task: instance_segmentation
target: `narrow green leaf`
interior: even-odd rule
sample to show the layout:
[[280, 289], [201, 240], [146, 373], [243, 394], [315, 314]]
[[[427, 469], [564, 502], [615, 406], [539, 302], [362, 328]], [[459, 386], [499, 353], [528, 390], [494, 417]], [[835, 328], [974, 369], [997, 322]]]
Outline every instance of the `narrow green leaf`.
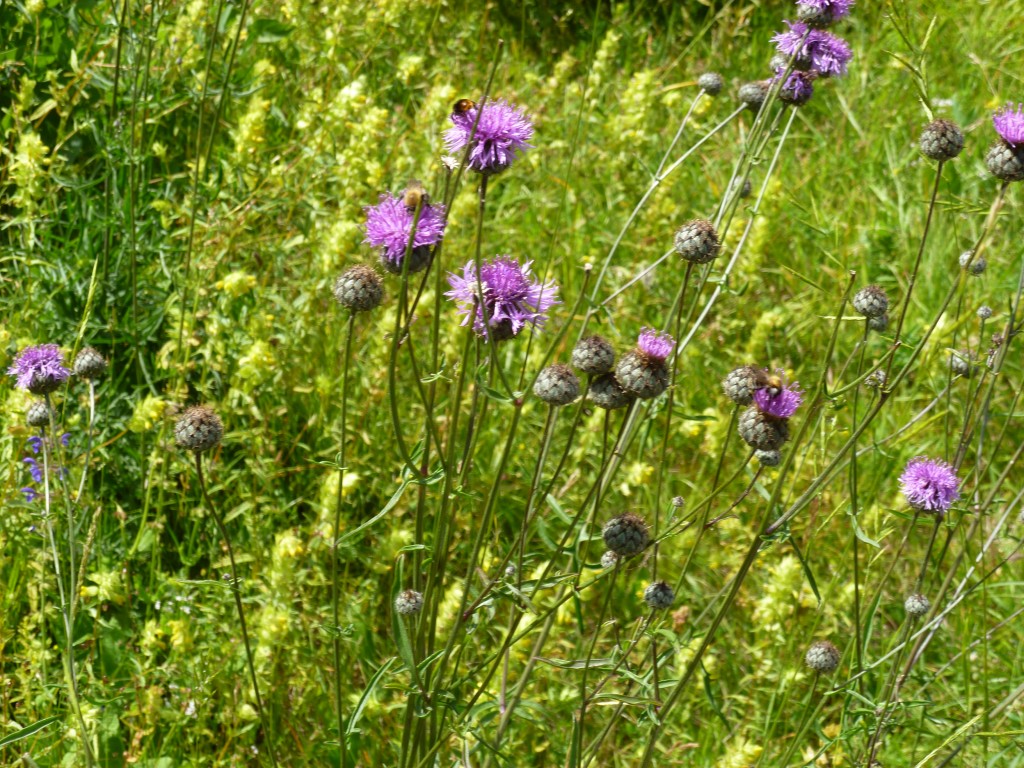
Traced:
[[798, 547], [794, 538], [790, 535], [789, 542], [793, 548], [804, 572], [808, 580], [810, 586], [817, 600], [819, 605], [822, 601], [814, 576], [803, 554]]
[[3, 747], [31, 736], [37, 733], [52, 724], [61, 721], [61, 716], [53, 716], [36, 722], [19, 730], [14, 733], [0, 739], [0, 747]]

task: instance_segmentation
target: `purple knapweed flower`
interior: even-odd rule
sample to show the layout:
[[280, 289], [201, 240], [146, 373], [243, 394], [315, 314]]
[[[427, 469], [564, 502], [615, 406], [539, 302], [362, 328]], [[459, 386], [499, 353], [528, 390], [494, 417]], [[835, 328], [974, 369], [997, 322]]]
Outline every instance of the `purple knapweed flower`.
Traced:
[[772, 39], [776, 44], [779, 52], [790, 57], [795, 57], [797, 68], [814, 70], [823, 77], [846, 75], [848, 62], [852, 59], [852, 52], [848, 43], [844, 40], [824, 30], [810, 29], [804, 23], [786, 21], [789, 31], [776, 34]]
[[996, 131], [1005, 142], [1012, 145], [1024, 145], [1024, 105], [1018, 104], [1015, 111], [1011, 103], [996, 112], [992, 119]]
[[70, 376], [71, 372], [64, 364], [64, 355], [56, 344], [43, 344], [25, 348], [19, 353], [14, 363], [8, 370], [9, 374], [16, 377], [16, 385], [35, 394], [46, 394], [55, 390]]
[[[780, 98], [783, 102], [796, 106], [802, 106], [810, 100], [814, 92], [813, 82], [815, 78], [814, 72], [792, 71], [780, 91]], [[778, 81], [782, 76], [785, 69], [779, 69], [773, 79]]]
[[928, 512], [942, 513], [948, 510], [954, 501], [958, 499], [960, 482], [952, 467], [944, 462], [921, 456], [911, 460], [900, 478], [901, 489], [909, 505], [915, 509]]
[[[474, 331], [481, 336], [488, 336], [484, 323], [485, 315], [490, 327], [490, 336], [495, 340], [511, 339], [518, 335], [527, 323], [540, 328], [544, 323], [547, 310], [558, 302], [557, 287], [554, 282], [539, 282], [531, 273], [531, 260], [521, 264], [510, 256], [497, 256], [491, 261], [482, 263], [478, 268], [473, 260], [463, 268], [461, 276], [450, 272], [447, 280], [453, 289], [444, 294], [457, 303], [463, 316], [462, 326], [466, 326], [472, 317]], [[483, 306], [479, 305], [482, 293]]]
[[20, 489], [21, 493], [25, 495], [26, 502], [30, 503], [34, 501], [40, 495], [33, 487], [27, 486]]
[[801, 12], [810, 12], [822, 19], [827, 19], [829, 23], [834, 22], [849, 15], [850, 11], [854, 4], [854, 0], [796, 0], [796, 4], [801, 10]]
[[667, 333], [662, 333], [652, 328], [645, 327], [641, 329], [638, 339], [637, 348], [644, 356], [650, 360], [662, 362], [672, 354], [675, 346], [675, 341], [672, 336]]
[[[530, 117], [521, 109], [502, 100], [485, 102], [482, 110], [476, 107], [451, 114], [452, 126], [446, 130], [444, 138], [448, 153], [461, 156], [467, 145], [471, 145], [468, 164], [471, 169], [486, 174], [493, 174], [505, 170], [524, 151], [532, 146], [528, 143], [533, 135], [534, 129]], [[479, 113], [480, 117], [474, 134], [472, 129]]]
[[769, 385], [756, 390], [753, 395], [753, 401], [760, 412], [777, 419], [787, 419], [791, 417], [802, 403], [804, 394], [797, 382], [789, 384], [784, 381], [769, 384]]
[[[414, 208], [410, 210], [404, 200], [389, 194], [382, 194], [377, 206], [368, 206], [364, 208], [367, 218], [365, 227], [366, 235], [364, 242], [381, 249], [381, 262], [390, 272], [401, 273], [404, 259], [409, 246], [413, 225], [416, 215]], [[409, 267], [409, 272], [415, 272], [425, 267], [429, 260], [430, 248], [442, 239], [446, 225], [444, 205], [424, 203], [421, 208], [412, 245], [412, 256]]]
[[38, 462], [34, 459], [30, 457], [26, 457], [21, 461], [28, 465], [30, 474], [32, 477], [33, 481], [37, 483], [43, 481], [43, 471]]

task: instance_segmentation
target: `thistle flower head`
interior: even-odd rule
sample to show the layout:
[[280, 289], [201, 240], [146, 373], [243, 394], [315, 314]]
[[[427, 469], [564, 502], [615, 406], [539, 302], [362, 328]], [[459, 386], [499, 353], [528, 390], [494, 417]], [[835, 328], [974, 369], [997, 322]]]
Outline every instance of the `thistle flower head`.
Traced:
[[787, 384], [781, 377], [782, 372], [779, 370], [780, 382], [774, 386], [769, 382], [769, 386], [756, 390], [753, 395], [753, 401], [760, 412], [777, 419], [787, 419], [791, 417], [802, 403], [804, 393], [799, 387], [798, 383]]
[[652, 361], [663, 362], [672, 354], [675, 346], [675, 340], [667, 333], [661, 333], [654, 329], [644, 327], [638, 337], [637, 349], [647, 358]]
[[811, 29], [803, 22], [785, 22], [790, 30], [775, 35], [772, 39], [776, 44], [779, 52], [794, 59], [798, 68], [814, 70], [823, 77], [846, 75], [847, 66], [853, 55], [848, 42], [824, 30], [818, 29]]
[[399, 593], [394, 602], [395, 609], [398, 614], [405, 616], [413, 615], [419, 613], [422, 609], [424, 601], [421, 593], [410, 588]]
[[941, 461], [930, 459], [922, 456], [911, 460], [900, 478], [901, 489], [908, 503], [911, 507], [920, 511], [942, 513], [948, 510], [952, 503], [960, 497], [959, 489], [960, 481], [951, 466]]
[[904, 606], [907, 615], [913, 618], [920, 618], [926, 615], [931, 607], [930, 601], [924, 594], [916, 593], [908, 596], [905, 600]]
[[16, 385], [38, 395], [46, 394], [54, 391], [71, 375], [71, 371], [64, 365], [64, 355], [56, 344], [43, 344], [25, 348], [18, 355], [13, 364], [8, 370], [9, 374], [16, 377]]
[[647, 586], [644, 591], [644, 601], [648, 607], [654, 610], [662, 610], [671, 606], [675, 598], [674, 590], [666, 581], [658, 581]]
[[993, 119], [994, 127], [999, 136], [1007, 143], [1013, 145], [1024, 145], [1024, 104], [1018, 104], [1015, 111], [1012, 104], [1008, 104], [994, 114]]
[[[813, 83], [816, 77], [815, 72], [792, 71], [779, 91], [779, 99], [785, 103], [795, 106], [803, 106], [812, 98], [814, 91]], [[779, 80], [784, 73], [784, 69], [779, 69], [773, 79]]]
[[718, 95], [724, 87], [724, 79], [721, 74], [714, 72], [705, 72], [698, 77], [697, 82], [698, 86], [708, 94], [712, 96]]
[[89, 380], [95, 380], [100, 378], [106, 373], [107, 367], [107, 362], [100, 352], [92, 347], [83, 347], [79, 352], [76, 357], [73, 364], [73, 371], [76, 376]]
[[544, 325], [547, 311], [558, 302], [558, 290], [554, 282], [539, 282], [531, 273], [531, 260], [521, 264], [511, 256], [497, 256], [492, 260], [481, 264], [478, 271], [475, 261], [468, 262], [460, 275], [449, 273], [448, 281], [452, 289], [444, 294], [457, 303], [463, 317], [462, 326], [467, 325], [472, 320], [474, 329], [479, 336], [486, 336], [485, 316], [489, 323], [494, 340], [510, 339], [518, 335], [528, 322], [538, 328]]
[[445, 227], [445, 209], [443, 205], [422, 204], [414, 235], [412, 234], [416, 213], [415, 206], [411, 210], [404, 200], [388, 193], [381, 195], [379, 204], [364, 208], [367, 217], [365, 228], [366, 236], [364, 242], [381, 249], [381, 263], [389, 271], [401, 274], [404, 260], [412, 237], [412, 255], [408, 272], [415, 272], [425, 267], [429, 259], [429, 249], [443, 238]]
[[[456, 111], [451, 116], [452, 126], [446, 130], [444, 138], [447, 150], [450, 154], [459, 155], [470, 145], [468, 165], [473, 170], [486, 174], [493, 174], [504, 170], [524, 151], [532, 146], [528, 143], [532, 138], [534, 130], [532, 121], [525, 111], [502, 100], [486, 102], [481, 109], [475, 106], [464, 111]], [[476, 121], [476, 131], [474, 135], [473, 126]]]
[[838, 667], [841, 656], [835, 645], [828, 641], [823, 640], [812, 643], [805, 656], [805, 663], [813, 671], [827, 674], [833, 672]]
[[849, 15], [851, 9], [854, 4], [853, 0], [796, 0], [799, 20], [805, 22], [813, 27], [825, 27]]
[[178, 446], [197, 453], [201, 453], [218, 445], [222, 439], [224, 430], [222, 421], [214, 410], [206, 406], [194, 406], [187, 409], [177, 421], [174, 428], [175, 440]]

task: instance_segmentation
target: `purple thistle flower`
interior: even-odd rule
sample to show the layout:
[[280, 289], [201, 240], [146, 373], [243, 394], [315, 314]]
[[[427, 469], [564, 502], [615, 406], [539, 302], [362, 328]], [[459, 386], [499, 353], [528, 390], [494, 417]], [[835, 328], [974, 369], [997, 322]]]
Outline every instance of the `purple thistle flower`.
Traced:
[[1012, 104], [1008, 104], [993, 115], [993, 121], [995, 129], [1001, 138], [1010, 145], [1024, 145], [1024, 104], [1018, 104], [1016, 110], [1012, 109]]
[[944, 462], [921, 456], [911, 460], [900, 478], [901, 489], [909, 505], [915, 509], [928, 512], [942, 513], [948, 510], [954, 501], [958, 499], [960, 482], [952, 467]]
[[[452, 126], [446, 130], [444, 138], [447, 151], [454, 155], [461, 155], [467, 144], [471, 144], [468, 164], [471, 169], [487, 174], [493, 174], [504, 170], [525, 150], [531, 147], [529, 143], [534, 131], [531, 119], [523, 110], [502, 100], [485, 102], [481, 112], [477, 107], [451, 114]], [[473, 127], [479, 112], [480, 118], [473, 135]]]
[[806, 9], [813, 12], [819, 16], [833, 22], [845, 17], [849, 14], [851, 9], [854, 4], [854, 0], [796, 0], [796, 5], [802, 9]]
[[753, 395], [753, 401], [760, 412], [777, 419], [787, 419], [791, 417], [802, 403], [804, 393], [796, 382], [790, 385], [782, 381], [778, 387], [770, 385], [756, 390]]
[[[541, 282], [533, 278], [531, 271], [532, 260], [521, 264], [510, 256], [497, 256], [492, 260], [481, 264], [478, 272], [476, 263], [470, 260], [464, 268], [462, 276], [449, 272], [448, 281], [452, 288], [445, 295], [457, 303], [463, 316], [462, 326], [467, 325], [473, 316], [473, 328], [479, 336], [488, 336], [484, 324], [485, 310], [494, 340], [504, 340], [516, 337], [527, 323], [540, 327], [544, 324], [546, 311], [558, 301], [558, 289], [554, 282]], [[483, 298], [483, 306], [478, 306], [481, 293]]]
[[43, 471], [36, 460], [30, 457], [23, 458], [23, 463], [27, 464], [29, 468], [30, 474], [32, 477], [33, 481], [37, 483], [43, 481]]
[[9, 374], [16, 377], [16, 385], [35, 394], [44, 394], [54, 391], [70, 376], [71, 372], [64, 364], [64, 355], [56, 344], [43, 344], [25, 348], [19, 353], [14, 363], [8, 370]]
[[[365, 227], [366, 235], [364, 242], [381, 249], [381, 261], [389, 271], [400, 273], [409, 242], [415, 218], [415, 210], [410, 210], [403, 200], [390, 194], [382, 194], [377, 206], [368, 206], [364, 208], [367, 218]], [[429, 248], [441, 240], [446, 226], [444, 206], [423, 203], [412, 245], [413, 258], [410, 264], [410, 272], [419, 271], [412, 265], [417, 265], [419, 269], [425, 268], [429, 255]]]
[[672, 336], [667, 333], [661, 333], [654, 329], [645, 327], [641, 329], [638, 339], [637, 348], [644, 356], [650, 360], [662, 362], [672, 354], [675, 346], [675, 341]]
[[[814, 72], [792, 71], [780, 91], [780, 99], [786, 103], [796, 106], [802, 106], [810, 100], [814, 92], [813, 82], [815, 78]], [[773, 79], [777, 80], [781, 78], [785, 69], [778, 69]]]
[[20, 489], [21, 492], [25, 495], [25, 499], [27, 503], [33, 502], [40, 495], [33, 487], [27, 486]]
[[776, 34], [772, 39], [776, 44], [779, 52], [790, 57], [794, 57], [798, 68], [816, 70], [822, 77], [846, 75], [847, 65], [852, 58], [852, 52], [848, 43], [844, 40], [824, 30], [810, 29], [804, 23], [786, 21], [789, 31]]

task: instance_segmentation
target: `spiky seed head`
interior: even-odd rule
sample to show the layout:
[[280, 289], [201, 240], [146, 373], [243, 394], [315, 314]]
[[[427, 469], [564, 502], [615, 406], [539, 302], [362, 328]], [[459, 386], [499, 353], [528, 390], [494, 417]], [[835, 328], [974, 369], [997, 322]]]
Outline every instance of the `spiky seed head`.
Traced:
[[928, 158], [939, 161], [948, 161], [959, 155], [964, 146], [964, 136], [960, 128], [953, 122], [947, 119], [937, 119], [927, 125], [921, 133], [919, 143], [920, 151]]
[[624, 392], [640, 399], [651, 399], [663, 393], [668, 387], [670, 378], [668, 368], [663, 360], [652, 359], [638, 350], [632, 350], [624, 355], [617, 364], [614, 375], [616, 380]]
[[601, 566], [603, 569], [607, 569], [615, 567], [621, 558], [614, 552], [609, 550], [604, 552], [601, 558]]
[[45, 428], [50, 425], [50, 416], [51, 412], [45, 401], [39, 400], [31, 403], [26, 413], [26, 422], [29, 427]]
[[712, 96], [718, 95], [724, 87], [724, 79], [721, 74], [714, 72], [707, 72], [700, 75], [697, 80], [697, 85], [707, 93]]
[[885, 314], [889, 306], [889, 301], [885, 290], [880, 286], [872, 284], [864, 287], [855, 294], [852, 302], [856, 311], [867, 318], [878, 317]]
[[912, 618], [919, 618], [925, 616], [931, 608], [930, 600], [924, 595], [919, 593], [909, 595], [906, 599], [904, 605], [907, 615]]
[[835, 671], [838, 667], [841, 656], [835, 645], [828, 641], [822, 640], [812, 644], [805, 655], [805, 662], [808, 667], [815, 672], [827, 674]]
[[95, 349], [91, 347], [85, 347], [80, 350], [75, 359], [73, 365], [73, 374], [87, 380], [95, 380], [101, 378], [107, 371], [107, 362], [103, 356]]
[[569, 367], [562, 364], [554, 364], [542, 370], [534, 383], [533, 392], [538, 398], [552, 406], [563, 406], [572, 402], [579, 396], [580, 390], [579, 380]]
[[755, 449], [764, 451], [777, 450], [789, 439], [789, 431], [787, 421], [774, 418], [762, 412], [754, 405], [744, 410], [739, 419], [738, 426], [739, 434], [746, 443]]
[[986, 155], [986, 165], [990, 173], [998, 179], [1011, 182], [1024, 180], [1024, 145], [1012, 145], [999, 138], [989, 149]]
[[394, 607], [397, 613], [404, 616], [413, 615], [419, 613], [423, 607], [423, 595], [419, 592], [411, 589], [407, 589], [399, 593], [395, 599]]
[[674, 246], [676, 251], [684, 260], [696, 264], [704, 264], [709, 262], [717, 256], [720, 246], [719, 239], [714, 226], [710, 221], [702, 219], [695, 219], [684, 224], [676, 233], [674, 239]]
[[992, 308], [987, 305], [983, 305], [978, 308], [977, 313], [978, 318], [982, 320], [988, 320], [993, 316], [993, 312]]
[[752, 402], [754, 393], [758, 390], [768, 385], [768, 374], [765, 369], [750, 365], [744, 365], [733, 370], [723, 379], [722, 384], [723, 391], [727, 397], [735, 403], [741, 405], [748, 405]]
[[961, 268], [967, 269], [968, 273], [974, 276], [979, 276], [984, 273], [987, 267], [987, 261], [984, 257], [980, 256], [973, 258], [974, 254], [974, 250], [967, 250], [959, 256], [959, 263]]
[[633, 513], [626, 513], [613, 518], [607, 522], [603, 528], [602, 535], [605, 544], [610, 551], [622, 558], [632, 557], [643, 551], [649, 543], [649, 535], [647, 526], [643, 518]]
[[379, 273], [372, 268], [362, 264], [357, 264], [347, 269], [336, 281], [333, 290], [334, 297], [341, 305], [355, 313], [369, 311], [380, 305], [384, 297], [383, 281]]
[[676, 496], [672, 498], [672, 503], [675, 508], [681, 508], [685, 506], [685, 498], [682, 496]]
[[652, 610], [661, 610], [669, 608], [674, 601], [675, 595], [673, 590], [667, 582], [663, 581], [660, 581], [649, 584], [645, 589], [644, 594], [644, 601]]
[[969, 377], [971, 373], [970, 354], [967, 350], [960, 350], [950, 352], [950, 369], [954, 374], [965, 377]]
[[754, 112], [758, 112], [767, 98], [770, 82], [765, 80], [746, 83], [740, 87], [737, 93], [738, 99], [749, 109]]
[[223, 436], [223, 423], [214, 410], [206, 406], [191, 406], [178, 419], [174, 427], [175, 440], [178, 446], [197, 453], [205, 452], [219, 444]]
[[612, 373], [607, 373], [593, 379], [588, 390], [588, 398], [598, 407], [608, 410], [613, 410], [623, 408], [632, 402], [635, 398], [622, 388]]
[[866, 386], [873, 389], [880, 389], [885, 386], [886, 378], [886, 373], [882, 370], [877, 370], [866, 377], [865, 382]]
[[614, 349], [609, 341], [599, 335], [593, 335], [582, 339], [576, 345], [572, 354], [572, 363], [574, 367], [583, 373], [590, 375], [599, 375], [611, 371], [615, 361]]
[[867, 323], [869, 330], [880, 333], [884, 332], [888, 328], [889, 322], [889, 315], [886, 313], [882, 313], [884, 314], [874, 317], [867, 318]]
[[781, 462], [781, 454], [779, 450], [757, 450], [755, 453], [755, 457], [763, 467], [777, 467]]

